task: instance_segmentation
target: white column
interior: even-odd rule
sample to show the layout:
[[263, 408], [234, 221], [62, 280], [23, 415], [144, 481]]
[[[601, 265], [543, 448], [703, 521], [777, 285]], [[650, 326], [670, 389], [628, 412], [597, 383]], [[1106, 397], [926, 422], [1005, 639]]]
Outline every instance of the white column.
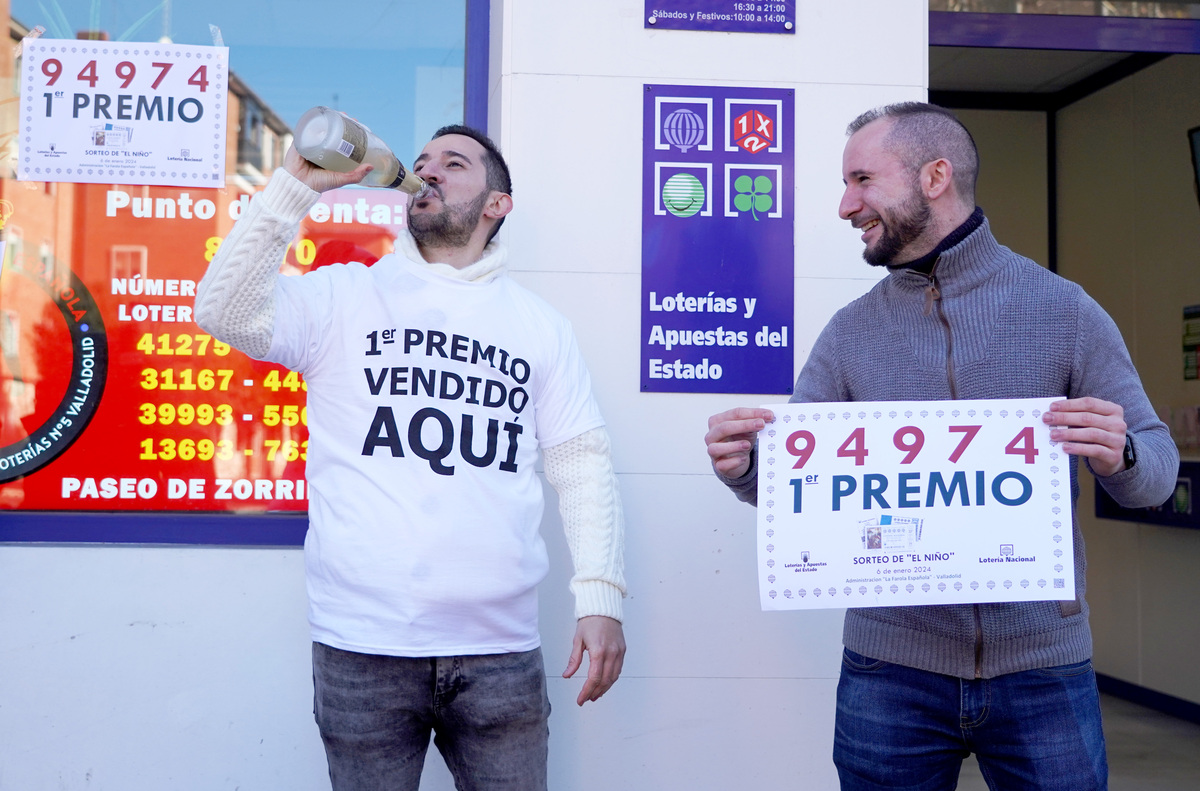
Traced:
[[702, 442], [708, 416], [731, 406], [781, 400], [778, 396], [640, 394], [639, 388], [642, 87], [648, 83], [739, 85], [796, 90], [796, 371], [833, 310], [865, 291], [878, 277], [861, 259], [859, 236], [837, 217], [845, 125], [861, 111], [891, 101], [925, 99], [927, 86], [927, 5], [924, 0], [798, 3], [795, 35], [738, 34], [645, 29], [641, 1], [567, 3], [548, 0], [496, 0], [492, 5], [490, 128], [513, 169], [515, 210], [504, 228], [515, 276], [572, 318], [609, 423], [627, 516], [626, 560], [630, 593], [626, 606], [629, 652], [622, 681], [600, 702], [576, 708], [577, 681], [562, 681], [572, 630], [568, 557], [551, 496], [543, 532], [551, 548], [553, 571], [541, 588], [543, 640], [551, 686], [551, 787], [579, 789], [644, 788], [836, 788], [831, 756], [834, 694], [840, 663], [842, 611], [764, 614], [758, 610], [753, 509], [735, 500], [712, 476]]

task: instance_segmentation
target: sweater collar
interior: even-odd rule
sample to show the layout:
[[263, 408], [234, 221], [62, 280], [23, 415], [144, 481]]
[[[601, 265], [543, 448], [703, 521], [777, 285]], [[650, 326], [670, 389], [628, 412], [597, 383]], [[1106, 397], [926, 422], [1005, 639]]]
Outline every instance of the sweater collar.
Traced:
[[[931, 272], [922, 272], [907, 266], [889, 268], [889, 279], [897, 286], [908, 289], [922, 289], [930, 285], [931, 275], [935, 275], [942, 295], [958, 293], [969, 290], [992, 277], [1007, 259], [1004, 254], [1007, 250], [995, 240], [990, 230], [990, 223], [979, 209], [972, 218], [978, 215], [979, 223], [954, 243], [946, 246], [939, 245], [936, 257], [930, 264]], [[957, 235], [958, 230], [943, 240], [943, 245]]]
[[934, 264], [942, 253], [959, 244], [982, 224], [984, 220], [984, 215], [981, 208], [977, 207], [968, 219], [949, 234], [930, 252], [918, 259], [889, 268], [891, 271], [906, 269], [929, 275], [932, 270]]
[[459, 269], [445, 263], [427, 262], [422, 256], [415, 240], [407, 230], [403, 230], [398, 233], [396, 240], [397, 251], [410, 261], [427, 271], [452, 279], [468, 282], [483, 284], [490, 282], [506, 272], [507, 249], [498, 241], [494, 240], [488, 243], [481, 258], [469, 266]]

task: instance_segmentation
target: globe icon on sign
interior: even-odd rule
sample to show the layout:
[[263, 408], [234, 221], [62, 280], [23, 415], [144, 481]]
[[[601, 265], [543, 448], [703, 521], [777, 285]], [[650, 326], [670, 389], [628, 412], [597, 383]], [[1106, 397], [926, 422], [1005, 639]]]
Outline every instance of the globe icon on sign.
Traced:
[[704, 124], [699, 115], [689, 109], [679, 109], [670, 113], [665, 120], [663, 126], [664, 137], [670, 143], [676, 146], [684, 153], [701, 142], [704, 137]]
[[693, 174], [681, 172], [673, 175], [667, 179], [662, 188], [662, 200], [664, 205], [673, 215], [684, 218], [693, 216], [702, 208], [705, 202], [705, 190], [703, 185]]

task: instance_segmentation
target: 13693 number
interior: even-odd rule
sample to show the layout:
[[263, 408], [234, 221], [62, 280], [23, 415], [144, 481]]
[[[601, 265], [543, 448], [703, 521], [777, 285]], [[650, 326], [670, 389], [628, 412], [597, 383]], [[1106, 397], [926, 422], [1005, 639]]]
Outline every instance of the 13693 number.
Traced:
[[233, 458], [233, 443], [229, 440], [214, 440], [203, 438], [198, 440], [190, 438], [179, 439], [165, 438], [154, 439], [146, 437], [140, 444], [142, 451], [138, 459], [149, 461], [171, 461], [175, 460], [188, 461], [196, 460], [207, 461], [214, 459], [227, 460]]

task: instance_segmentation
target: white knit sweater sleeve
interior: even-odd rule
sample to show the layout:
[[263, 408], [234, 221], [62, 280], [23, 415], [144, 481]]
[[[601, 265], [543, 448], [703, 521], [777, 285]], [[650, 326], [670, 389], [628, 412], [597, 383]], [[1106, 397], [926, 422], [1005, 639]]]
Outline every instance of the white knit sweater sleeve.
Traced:
[[577, 618], [599, 614], [622, 621], [622, 598], [626, 589], [623, 571], [624, 521], [616, 477], [612, 467], [608, 433], [601, 427], [583, 433], [572, 439], [545, 449], [543, 455], [546, 478], [558, 493], [560, 512], [575, 571], [569, 586], [576, 599], [575, 611]]
[[198, 286], [195, 307], [195, 322], [214, 337], [225, 342], [256, 359], [262, 359], [270, 350], [274, 321], [274, 288], [287, 246], [294, 238], [300, 222], [320, 196], [283, 169], [277, 169], [265, 189], [251, 200], [217, 252]]

